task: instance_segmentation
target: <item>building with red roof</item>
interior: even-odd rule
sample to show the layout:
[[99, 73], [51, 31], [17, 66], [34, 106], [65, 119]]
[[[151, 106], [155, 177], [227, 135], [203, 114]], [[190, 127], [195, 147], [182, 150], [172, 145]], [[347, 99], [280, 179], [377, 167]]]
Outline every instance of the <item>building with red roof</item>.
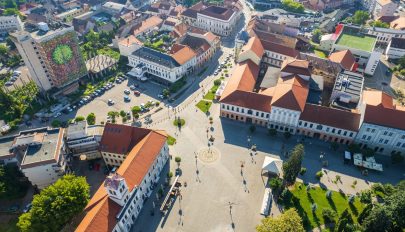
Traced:
[[142, 208], [144, 201], [149, 197], [152, 192], [152, 187], [158, 182], [161, 172], [169, 157], [169, 151], [167, 143], [167, 135], [165, 132], [146, 129], [124, 125], [113, 124], [107, 123], [100, 143], [100, 150], [107, 165], [119, 166], [116, 172], [109, 175], [91, 199], [85, 209], [85, 216], [79, 225], [76, 229], [77, 232], [114, 232], [129, 231], [137, 218]]

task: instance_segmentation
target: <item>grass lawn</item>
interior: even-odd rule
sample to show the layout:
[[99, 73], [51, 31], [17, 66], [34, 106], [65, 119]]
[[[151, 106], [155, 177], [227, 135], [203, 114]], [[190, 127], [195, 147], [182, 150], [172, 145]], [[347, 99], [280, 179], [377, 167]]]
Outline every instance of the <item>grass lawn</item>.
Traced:
[[5, 232], [18, 232], [20, 231], [16, 225], [18, 221], [18, 218], [14, 219], [12, 219], [7, 223], [1, 223], [0, 226], [0, 231]]
[[[336, 221], [340, 214], [347, 208], [349, 208], [349, 211], [352, 215], [354, 220], [357, 221], [357, 217], [362, 211], [365, 206], [360, 202], [358, 197], [356, 197], [353, 205], [348, 204], [348, 197], [345, 195], [335, 191], [332, 191], [332, 196], [330, 201], [326, 196], [327, 191], [319, 187], [314, 187], [307, 193], [305, 185], [300, 183], [296, 183], [294, 187], [290, 190], [292, 194], [292, 199], [284, 200], [283, 205], [287, 208], [295, 207], [303, 219], [304, 225], [307, 228], [314, 228], [324, 224], [324, 220], [322, 216], [322, 210], [326, 208], [332, 209], [337, 212]], [[312, 213], [311, 206], [314, 203], [318, 204], [315, 213]]]
[[376, 39], [376, 38], [369, 36], [363, 36], [346, 34], [342, 34], [339, 38], [337, 42], [338, 45], [346, 46], [352, 48], [363, 50], [371, 52], [375, 43]]
[[212, 102], [210, 101], [203, 100], [199, 101], [196, 105], [196, 107], [200, 109], [202, 112], [207, 113], [209, 110], [212, 104]]
[[325, 58], [328, 56], [325, 54], [326, 53], [320, 50], [315, 49], [314, 51], [315, 55], [321, 58]]
[[173, 137], [169, 135], [167, 141], [168, 145], [174, 145], [176, 143], [176, 139]]
[[217, 90], [219, 87], [219, 86], [214, 85], [210, 90], [204, 97], [204, 99], [209, 100], [213, 100], [215, 98], [215, 94]]

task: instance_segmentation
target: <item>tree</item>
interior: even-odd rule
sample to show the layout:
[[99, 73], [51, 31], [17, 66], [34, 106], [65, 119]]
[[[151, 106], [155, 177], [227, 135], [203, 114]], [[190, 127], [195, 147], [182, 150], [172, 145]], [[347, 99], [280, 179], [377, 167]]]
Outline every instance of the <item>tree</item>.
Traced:
[[359, 223], [362, 224], [365, 218], [369, 216], [373, 207], [373, 204], [367, 204], [366, 206], [359, 215], [357, 220], [358, 220]]
[[322, 211], [322, 215], [324, 219], [325, 223], [334, 223], [335, 221], [336, 212], [328, 208], [324, 208]]
[[312, 34], [312, 41], [316, 43], [320, 43], [320, 41], [322, 34], [321, 30], [317, 28], [317, 29], [314, 30]]
[[3, 11], [3, 16], [19, 15], [22, 14], [17, 10], [19, 9], [13, 8], [8, 8]]
[[17, 224], [17, 225], [22, 232], [35, 231], [60, 231], [63, 226], [79, 213], [82, 212], [88, 201], [90, 193], [89, 186], [86, 181], [85, 177], [78, 177], [69, 174], [64, 176], [54, 183], [40, 192], [41, 193], [33, 196], [32, 207], [30, 211], [21, 215]]
[[7, 56], [9, 49], [7, 48], [8, 47], [2, 44], [0, 44], [0, 56], [5, 57]]
[[360, 195], [360, 202], [364, 203], [365, 204], [371, 204], [372, 201], [371, 190], [365, 190], [361, 192]]
[[126, 112], [123, 110], [122, 109], [119, 113], [122, 118], [126, 117]]
[[181, 159], [181, 157], [177, 156], [175, 158], [175, 162], [177, 163], [178, 167], [180, 167]]
[[15, 1], [13, 0], [6, 0], [5, 3], [5, 8], [12, 8], [16, 9], [17, 7], [17, 5]]
[[273, 178], [269, 180], [269, 185], [273, 192], [273, 195], [277, 197], [278, 197], [279, 194], [282, 190], [283, 186], [282, 179], [281, 179], [277, 177]]
[[291, 153], [291, 155], [287, 161], [283, 163], [282, 167], [284, 175], [284, 179], [287, 185], [290, 185], [294, 183], [300, 171], [304, 153], [304, 148], [303, 144], [299, 144], [294, 147], [294, 148]]
[[357, 10], [352, 18], [353, 23], [356, 24], [360, 25], [364, 25], [369, 18], [369, 13], [367, 11], [363, 11], [359, 10], [358, 11]]
[[388, 23], [383, 22], [379, 20], [377, 20], [372, 22], [371, 21], [370, 26], [382, 28], [388, 28], [390, 27]]
[[30, 183], [26, 181], [20, 181], [21, 177], [25, 176], [21, 173], [16, 165], [9, 164], [7, 165], [0, 165], [0, 199], [8, 199], [6, 200], [20, 198], [24, 196], [30, 185]]
[[84, 121], [85, 120], [84, 116], [77, 116], [75, 119], [76, 122]]
[[303, 232], [305, 231], [303, 226], [302, 219], [294, 208], [291, 208], [280, 215], [274, 218], [270, 217], [262, 219], [261, 224], [256, 227], [256, 231], [259, 232], [288, 232], [292, 231], [297, 232]]
[[352, 217], [347, 208], [342, 212], [342, 213], [339, 218], [338, 221], [335, 226], [335, 232], [346, 232], [353, 231], [352, 226], [353, 228], [353, 221]]
[[377, 205], [375, 206], [374, 206], [370, 213], [363, 221], [362, 225], [365, 231], [370, 232], [391, 231], [392, 231], [392, 217], [386, 206]]
[[58, 120], [53, 120], [51, 124], [52, 127], [57, 128], [61, 126], [61, 122]]
[[90, 125], [94, 125], [96, 120], [96, 117], [94, 113], [90, 113], [87, 117], [86, 119], [88, 124]]
[[296, 2], [293, 0], [283, 0], [282, 3], [282, 7], [286, 10], [292, 12], [298, 13], [302, 13], [306, 10], [305, 9], [302, 3]]
[[139, 114], [141, 112], [141, 108], [139, 106], [135, 106], [131, 108], [131, 110], [134, 117], [136, 115], [134, 114]]

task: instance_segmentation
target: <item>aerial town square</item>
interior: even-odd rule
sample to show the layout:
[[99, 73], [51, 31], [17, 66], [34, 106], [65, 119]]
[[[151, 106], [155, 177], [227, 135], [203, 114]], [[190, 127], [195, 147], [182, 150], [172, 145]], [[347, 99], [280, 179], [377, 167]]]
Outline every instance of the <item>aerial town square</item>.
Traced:
[[401, 0], [209, 0], [0, 0], [0, 232], [237, 232], [404, 232], [405, 226], [405, 2]]

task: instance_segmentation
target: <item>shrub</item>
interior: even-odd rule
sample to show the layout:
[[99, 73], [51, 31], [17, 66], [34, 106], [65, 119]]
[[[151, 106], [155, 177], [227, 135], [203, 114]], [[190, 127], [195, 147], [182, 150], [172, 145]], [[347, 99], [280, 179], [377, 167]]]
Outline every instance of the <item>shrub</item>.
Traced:
[[157, 108], [160, 104], [160, 102], [156, 102], [155, 105]]
[[282, 180], [280, 178], [276, 177], [277, 178], [273, 178], [269, 180], [269, 185], [272, 190], [278, 192], [280, 189], [281, 191], [282, 185]]
[[168, 172], [167, 175], [168, 178], [172, 178], [173, 176], [173, 172]]
[[215, 87], [216, 86], [219, 86], [221, 84], [221, 80], [220, 79], [216, 79], [214, 82]]
[[292, 197], [292, 194], [287, 188], [283, 190], [280, 196], [281, 198], [281, 200], [282, 198], [284, 202], [290, 202], [290, 201]]
[[61, 126], [61, 122], [58, 120], [53, 120], [51, 124], [52, 127], [56, 128]]
[[303, 167], [301, 167], [300, 174], [300, 175], [304, 175], [306, 173], [307, 169]]
[[334, 211], [330, 209], [326, 208], [322, 210], [322, 215], [324, 219], [325, 223], [334, 223], [335, 221], [335, 219], [334, 219], [337, 215], [335, 211]]
[[94, 125], [95, 123], [96, 117], [94, 113], [90, 113], [87, 117], [86, 120], [89, 125]]
[[75, 119], [76, 122], [84, 121], [85, 120], [84, 116], [77, 116]]
[[141, 108], [138, 106], [134, 106], [134, 108], [133, 106], [131, 110], [133, 115], [137, 114], [137, 113], [141, 112]]
[[316, 177], [319, 181], [322, 177], [323, 175], [323, 172], [322, 171], [318, 171], [316, 174]]
[[365, 203], [363, 204], [368, 204], [372, 202], [372, 200], [371, 191], [369, 190], [365, 190], [361, 192], [360, 195], [360, 202]]

